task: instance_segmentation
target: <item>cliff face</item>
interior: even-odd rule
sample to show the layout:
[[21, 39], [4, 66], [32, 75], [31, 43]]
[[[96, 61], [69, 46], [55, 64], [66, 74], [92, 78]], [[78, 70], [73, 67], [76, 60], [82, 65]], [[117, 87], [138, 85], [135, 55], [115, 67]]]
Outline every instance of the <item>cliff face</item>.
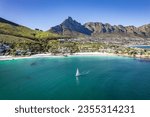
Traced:
[[86, 23], [83, 25], [74, 20], [70, 17], [67, 19], [62, 23], [61, 24], [51, 28], [50, 31], [54, 31], [53, 32], [65, 35], [74, 35], [78, 36], [79, 34], [93, 36], [99, 36], [103, 35], [103, 38], [105, 34], [107, 35], [111, 35], [111, 33], [114, 37], [114, 35], [118, 36], [132, 37], [136, 37], [149, 38], [150, 36], [150, 24], [141, 26], [142, 27], [129, 26], [115, 25], [113, 26], [107, 23], [105, 24], [98, 22], [92, 22]]

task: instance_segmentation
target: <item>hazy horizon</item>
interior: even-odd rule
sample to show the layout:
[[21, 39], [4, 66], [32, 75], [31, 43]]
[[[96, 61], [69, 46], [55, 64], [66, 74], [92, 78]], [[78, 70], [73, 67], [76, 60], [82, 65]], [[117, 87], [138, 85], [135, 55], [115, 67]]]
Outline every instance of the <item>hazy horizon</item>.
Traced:
[[51, 27], [59, 24], [63, 21], [70, 16], [75, 20], [83, 24], [87, 22], [96, 22], [109, 23], [113, 25], [123, 25], [125, 26], [130, 25], [139, 26], [150, 23], [150, 14], [148, 13], [150, 10], [150, 1], [148, 0], [73, 0], [42, 0], [44, 1], [38, 0], [1, 0], [0, 3], [0, 17], [1, 17], [19, 24], [29, 27], [33, 29], [38, 28], [43, 30], [47, 30]]

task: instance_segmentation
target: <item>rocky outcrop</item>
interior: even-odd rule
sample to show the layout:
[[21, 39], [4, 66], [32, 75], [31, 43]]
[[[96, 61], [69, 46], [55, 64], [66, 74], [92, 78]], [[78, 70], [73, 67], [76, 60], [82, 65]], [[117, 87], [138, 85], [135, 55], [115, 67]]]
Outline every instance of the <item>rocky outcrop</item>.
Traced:
[[0, 42], [0, 55], [4, 55], [7, 51], [9, 51], [10, 48], [11, 47], [5, 44], [1, 44]]

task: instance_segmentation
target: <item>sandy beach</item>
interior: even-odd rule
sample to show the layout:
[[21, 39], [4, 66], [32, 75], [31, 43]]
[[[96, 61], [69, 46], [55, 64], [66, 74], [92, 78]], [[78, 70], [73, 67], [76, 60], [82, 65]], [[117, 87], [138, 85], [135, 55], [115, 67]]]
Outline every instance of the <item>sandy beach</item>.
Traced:
[[0, 56], [0, 61], [6, 60], [10, 60], [23, 59], [35, 58], [48, 57], [59, 57], [74, 56], [119, 56], [130, 57], [139, 58], [146, 59], [150, 59], [150, 56], [146, 55], [139, 55], [133, 56], [125, 54], [117, 54], [109, 53], [95, 52], [81, 52], [83, 53], [78, 52], [80, 53], [68, 54], [70, 53], [63, 55], [64, 54], [60, 54], [54, 55], [50, 53], [42, 54], [37, 54], [29, 56]]
[[69, 54], [69, 53], [64, 55], [60, 54], [54, 55], [50, 53], [44, 54], [37, 54], [29, 56], [0, 56], [0, 60], [2, 61], [3, 60], [9, 60], [24, 59], [33, 58], [48, 57], [58, 57], [73, 56], [114, 56], [115, 54], [108, 53], [94, 52], [85, 52], [83, 53], [79, 53]]

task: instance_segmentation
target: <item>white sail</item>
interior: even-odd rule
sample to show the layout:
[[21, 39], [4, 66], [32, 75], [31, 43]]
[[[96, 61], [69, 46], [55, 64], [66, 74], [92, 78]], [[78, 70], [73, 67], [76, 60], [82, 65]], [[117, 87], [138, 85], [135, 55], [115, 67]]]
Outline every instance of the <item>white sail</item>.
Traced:
[[77, 67], [76, 76], [79, 76], [80, 74], [78, 69]]

